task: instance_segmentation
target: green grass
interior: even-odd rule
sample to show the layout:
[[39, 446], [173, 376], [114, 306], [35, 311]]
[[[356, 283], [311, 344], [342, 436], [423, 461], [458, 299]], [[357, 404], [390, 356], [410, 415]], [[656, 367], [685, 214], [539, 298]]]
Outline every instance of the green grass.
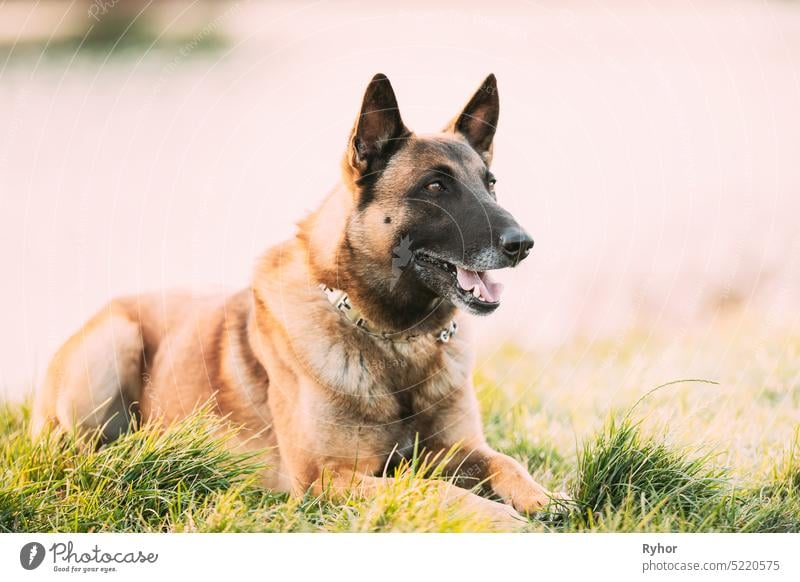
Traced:
[[[680, 382], [647, 394], [666, 369], [684, 371], [695, 377], [706, 365], [685, 366], [685, 347], [670, 353], [667, 344], [642, 343], [634, 335], [609, 365], [604, 344], [576, 345], [552, 353], [530, 354], [505, 346], [478, 366], [476, 382], [489, 444], [523, 462], [538, 481], [555, 490], [567, 490], [574, 500], [561, 510], [536, 516], [523, 528], [528, 531], [800, 532], [800, 447], [797, 342], [781, 337], [770, 357], [770, 342], [752, 359], [745, 359], [728, 344], [724, 349], [740, 365], [729, 372], [716, 374], [719, 386]], [[439, 459], [423, 462], [417, 459], [398, 471], [396, 482], [366, 499], [354, 490], [345, 500], [308, 496], [299, 500], [258, 486], [259, 461], [255, 456], [231, 452], [225, 443], [234, 434], [207, 414], [197, 414], [162, 432], [141, 429], [99, 449], [71, 437], [32, 442], [27, 436], [28, 411], [25, 405], [0, 404], [0, 531], [86, 532], [107, 531], [253, 532], [258, 531], [433, 531], [438, 532], [493, 531], [493, 525], [475, 516], [443, 507], [431, 488], [431, 479], [441, 478]], [[650, 365], [641, 364], [642, 349], [653, 355]], [[717, 353], [706, 347], [705, 358]]]

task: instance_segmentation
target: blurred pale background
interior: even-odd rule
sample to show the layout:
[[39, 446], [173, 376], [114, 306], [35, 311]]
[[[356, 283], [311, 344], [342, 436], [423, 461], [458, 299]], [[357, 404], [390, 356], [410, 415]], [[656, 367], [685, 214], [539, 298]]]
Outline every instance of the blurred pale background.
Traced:
[[53, 349], [112, 295], [164, 287], [236, 288], [246, 285], [256, 256], [267, 246], [293, 233], [294, 222], [315, 206], [338, 178], [339, 159], [366, 83], [379, 70], [392, 78], [407, 125], [419, 131], [434, 131], [452, 116], [489, 71], [498, 75], [502, 105], [495, 164], [500, 199], [532, 233], [538, 245], [521, 269], [501, 275], [507, 284], [505, 303], [496, 316], [479, 322], [484, 348], [506, 339], [534, 349], [553, 349], [573, 339], [611, 338], [635, 328], [678, 334], [722, 325], [796, 329], [800, 297], [800, 3], [784, 1], [538, 2], [156, 2], [87, 2], [4, 2], [0, 8], [0, 261], [0, 391], [16, 399], [37, 382]]

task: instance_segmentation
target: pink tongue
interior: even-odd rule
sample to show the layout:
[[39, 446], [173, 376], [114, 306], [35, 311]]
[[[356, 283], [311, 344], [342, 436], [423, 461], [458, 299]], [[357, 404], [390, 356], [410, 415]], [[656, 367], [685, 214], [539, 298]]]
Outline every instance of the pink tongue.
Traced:
[[487, 272], [480, 272], [472, 271], [457, 267], [457, 279], [460, 287], [465, 290], [470, 291], [477, 286], [481, 296], [486, 302], [495, 302], [499, 300], [503, 287], [501, 283], [493, 281]]

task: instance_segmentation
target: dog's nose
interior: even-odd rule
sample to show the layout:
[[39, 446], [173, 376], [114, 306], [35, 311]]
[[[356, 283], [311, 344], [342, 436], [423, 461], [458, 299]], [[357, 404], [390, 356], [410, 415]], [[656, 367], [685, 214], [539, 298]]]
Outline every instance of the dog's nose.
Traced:
[[518, 227], [508, 227], [501, 233], [499, 241], [500, 246], [505, 254], [514, 261], [514, 265], [527, 257], [535, 243], [528, 233]]

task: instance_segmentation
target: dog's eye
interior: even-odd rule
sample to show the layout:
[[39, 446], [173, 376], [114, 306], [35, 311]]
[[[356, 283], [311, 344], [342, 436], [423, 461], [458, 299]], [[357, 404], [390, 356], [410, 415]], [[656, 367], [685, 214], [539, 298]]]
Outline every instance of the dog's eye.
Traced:
[[426, 192], [434, 193], [440, 193], [445, 191], [444, 185], [439, 181], [434, 181], [425, 185]]
[[497, 179], [491, 176], [488, 180], [489, 190], [490, 192], [494, 192]]

